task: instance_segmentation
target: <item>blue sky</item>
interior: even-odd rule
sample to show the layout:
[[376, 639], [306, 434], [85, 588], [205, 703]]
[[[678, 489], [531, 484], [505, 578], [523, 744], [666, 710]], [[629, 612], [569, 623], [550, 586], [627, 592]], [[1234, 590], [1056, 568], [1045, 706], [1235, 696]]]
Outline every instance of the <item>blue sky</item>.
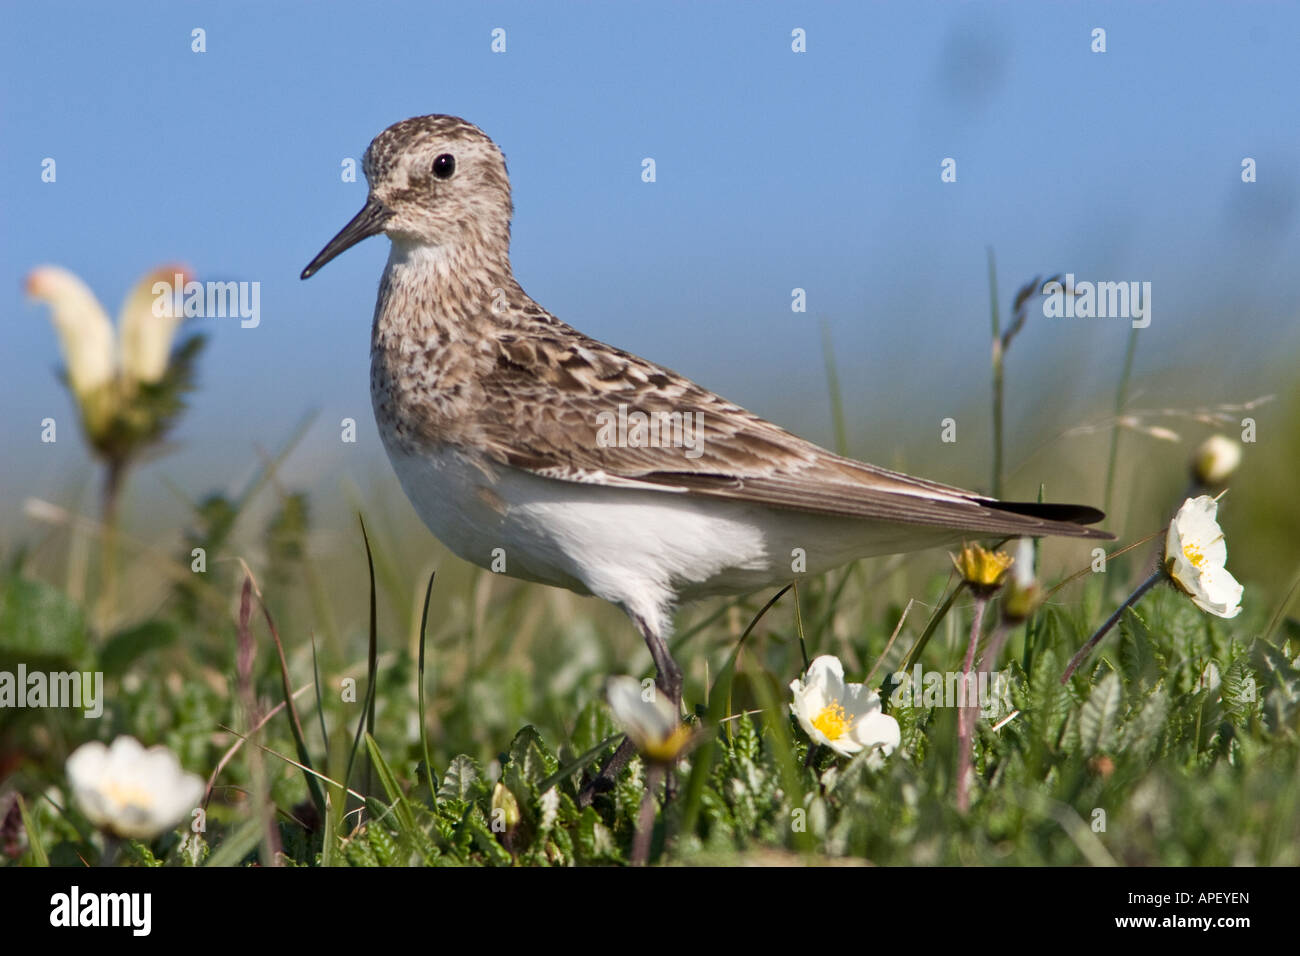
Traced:
[[[222, 487], [236, 481], [311, 408], [321, 412], [296, 466], [303, 482], [383, 473], [367, 395], [368, 327], [387, 240], [369, 239], [304, 284], [297, 273], [364, 201], [364, 183], [342, 183], [339, 168], [386, 125], [416, 113], [453, 112], [479, 124], [506, 152], [515, 192], [514, 265], [524, 289], [570, 324], [691, 375], [754, 410], [828, 441], [820, 322], [833, 334], [856, 450], [889, 461], [901, 421], [985, 387], [988, 327], [985, 247], [996, 248], [1004, 303], [1023, 280], [1052, 272], [1153, 283], [1153, 324], [1141, 334], [1139, 371], [1179, 373], [1186, 402], [1246, 400], [1293, 367], [1299, 347], [1300, 165], [1296, 4], [847, 4], [243, 3], [49, 4], [12, 6], [0, 38], [3, 232], [0, 236], [1, 527], [28, 494], [59, 495], [93, 472], [75, 441], [39, 445], [40, 418], [72, 422], [71, 403], [56, 381], [58, 346], [43, 309], [23, 298], [22, 278], [35, 264], [60, 263], [86, 278], [113, 314], [134, 280], [159, 262], [186, 261], [202, 278], [261, 282], [261, 326], [247, 330], [231, 319], [197, 320], [211, 338], [193, 408], [176, 435], [178, 447], [140, 479], [136, 501], [161, 494], [165, 476]], [[1080, 409], [1112, 384], [1128, 328], [1123, 320], [1049, 320], [1037, 317], [1017, 345], [1013, 370], [1030, 397], [1048, 394]], [[354, 450], [339, 447], [337, 421], [355, 416], [362, 438]], [[790, 312], [793, 287], [807, 289], [808, 313]], [[1241, 183], [1242, 157], [1257, 160], [1258, 183]], [[957, 159], [957, 183], [939, 182], [944, 157]], [[1090, 52], [1092, 28], [1106, 29], [1107, 53]], [[642, 158], [656, 159], [657, 182], [641, 182]], [[57, 182], [41, 182], [43, 158], [57, 160]], [[791, 52], [793, 28], [806, 30], [807, 53]], [[506, 29], [506, 53], [491, 52], [491, 31]], [[206, 30], [206, 53], [191, 52], [193, 28]]]

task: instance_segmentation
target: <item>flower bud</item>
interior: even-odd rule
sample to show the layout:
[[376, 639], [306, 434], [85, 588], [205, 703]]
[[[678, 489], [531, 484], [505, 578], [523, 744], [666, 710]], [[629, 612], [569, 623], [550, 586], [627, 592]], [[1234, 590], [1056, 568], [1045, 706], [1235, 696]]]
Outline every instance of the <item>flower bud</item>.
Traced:
[[1193, 480], [1202, 486], [1211, 487], [1222, 485], [1233, 473], [1240, 463], [1242, 456], [1242, 447], [1240, 443], [1224, 436], [1216, 434], [1205, 440], [1194, 452], [1190, 464]]
[[1010, 579], [1002, 597], [1002, 614], [1009, 623], [1018, 623], [1028, 618], [1042, 602], [1044, 595], [1034, 573], [1034, 551], [1033, 538], [1018, 538], [1013, 551], [1013, 560]]

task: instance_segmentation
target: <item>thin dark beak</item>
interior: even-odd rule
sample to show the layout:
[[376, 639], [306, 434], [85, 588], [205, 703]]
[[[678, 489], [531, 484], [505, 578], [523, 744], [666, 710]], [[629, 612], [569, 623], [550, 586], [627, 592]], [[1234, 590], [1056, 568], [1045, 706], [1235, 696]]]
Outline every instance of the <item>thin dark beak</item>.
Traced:
[[391, 211], [371, 196], [362, 209], [321, 251], [306, 267], [302, 272], [300, 278], [304, 280], [309, 278], [317, 272], [327, 263], [354, 245], [367, 238], [382, 233], [385, 224], [391, 215]]

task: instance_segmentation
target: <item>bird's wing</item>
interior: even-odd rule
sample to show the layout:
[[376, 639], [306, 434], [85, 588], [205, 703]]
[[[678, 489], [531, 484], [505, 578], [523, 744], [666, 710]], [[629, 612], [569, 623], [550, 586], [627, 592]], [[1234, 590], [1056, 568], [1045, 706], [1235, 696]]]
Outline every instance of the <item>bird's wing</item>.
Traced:
[[1082, 506], [1009, 503], [842, 457], [803, 439], [705, 389], [681, 375], [587, 337], [557, 322], [547, 333], [504, 334], [494, 339], [494, 355], [480, 367], [474, 417], [461, 425], [462, 437], [487, 450], [489, 460], [559, 480], [635, 487], [741, 501], [820, 514], [950, 528], [989, 536], [1050, 534], [1109, 539], [1105, 532], [1079, 527], [1102, 519], [1101, 512]]

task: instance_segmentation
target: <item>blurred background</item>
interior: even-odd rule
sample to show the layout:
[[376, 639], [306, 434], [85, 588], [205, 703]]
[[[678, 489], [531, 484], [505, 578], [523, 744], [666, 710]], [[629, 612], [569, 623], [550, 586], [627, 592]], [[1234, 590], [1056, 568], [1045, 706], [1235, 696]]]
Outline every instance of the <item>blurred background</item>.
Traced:
[[[39, 263], [61, 264], [83, 277], [113, 316], [130, 286], [155, 264], [183, 261], [202, 279], [259, 281], [261, 325], [203, 318], [188, 324], [209, 337], [191, 403], [163, 453], [131, 475], [121, 521], [140, 545], [187, 561], [183, 535], [205, 495], [237, 496], [297, 433], [270, 490], [249, 500], [237, 530], [261, 532], [283, 509], [286, 488], [310, 501], [312, 553], [345, 569], [350, 595], [363, 602], [354, 513], [368, 508], [391, 529], [393, 574], [411, 594], [442, 554], [403, 499], [375, 433], [368, 392], [368, 329], [387, 241], [370, 240], [304, 284], [297, 273], [361, 205], [366, 187], [339, 174], [387, 124], [418, 113], [452, 112], [479, 124], [506, 152], [515, 192], [513, 263], [523, 287], [543, 305], [583, 331], [669, 366], [814, 440], [835, 444], [824, 344], [832, 343], [849, 453], [967, 487], [990, 488], [989, 249], [995, 253], [1000, 311], [1034, 275], [1152, 283], [1152, 325], [1138, 333], [1127, 406], [1139, 427], [1122, 434], [1112, 529], [1131, 538], [1156, 529], [1183, 492], [1190, 449], [1216, 429], [1193, 413], [1271, 395], [1223, 512], [1238, 577], [1276, 588], [1293, 574], [1300, 510], [1294, 496], [1298, 448], [1300, 125], [1294, 47], [1300, 8], [1282, 4], [771, 4], [560, 5], [155, 3], [115, 6], [57, 3], [11, 7], [0, 39], [3, 232], [0, 236], [0, 448], [0, 554], [31, 548], [30, 566], [62, 581], [69, 565], [67, 530], [31, 515], [33, 497], [93, 516], [97, 470], [79, 439], [46, 309], [24, 298], [23, 277]], [[1114, 401], [1130, 327], [1124, 319], [1047, 319], [1036, 304], [1007, 358], [1006, 496], [1101, 502]], [[67, 424], [55, 445], [39, 442], [43, 417]], [[939, 441], [943, 417], [957, 419], [957, 443]], [[357, 442], [340, 441], [342, 419], [356, 419]], [[956, 183], [940, 182], [943, 159], [956, 159]], [[806, 290], [807, 312], [791, 312], [794, 288]], [[57, 161], [57, 182], [42, 182], [43, 159]], [[1242, 182], [1244, 158], [1256, 161], [1257, 182]], [[641, 181], [645, 157], [656, 160], [656, 182]], [[806, 31], [806, 53], [792, 52], [794, 29]], [[1106, 52], [1092, 52], [1094, 28], [1105, 29]], [[492, 52], [495, 29], [505, 30], [505, 52]], [[204, 30], [205, 53], [192, 51], [194, 29]]]

